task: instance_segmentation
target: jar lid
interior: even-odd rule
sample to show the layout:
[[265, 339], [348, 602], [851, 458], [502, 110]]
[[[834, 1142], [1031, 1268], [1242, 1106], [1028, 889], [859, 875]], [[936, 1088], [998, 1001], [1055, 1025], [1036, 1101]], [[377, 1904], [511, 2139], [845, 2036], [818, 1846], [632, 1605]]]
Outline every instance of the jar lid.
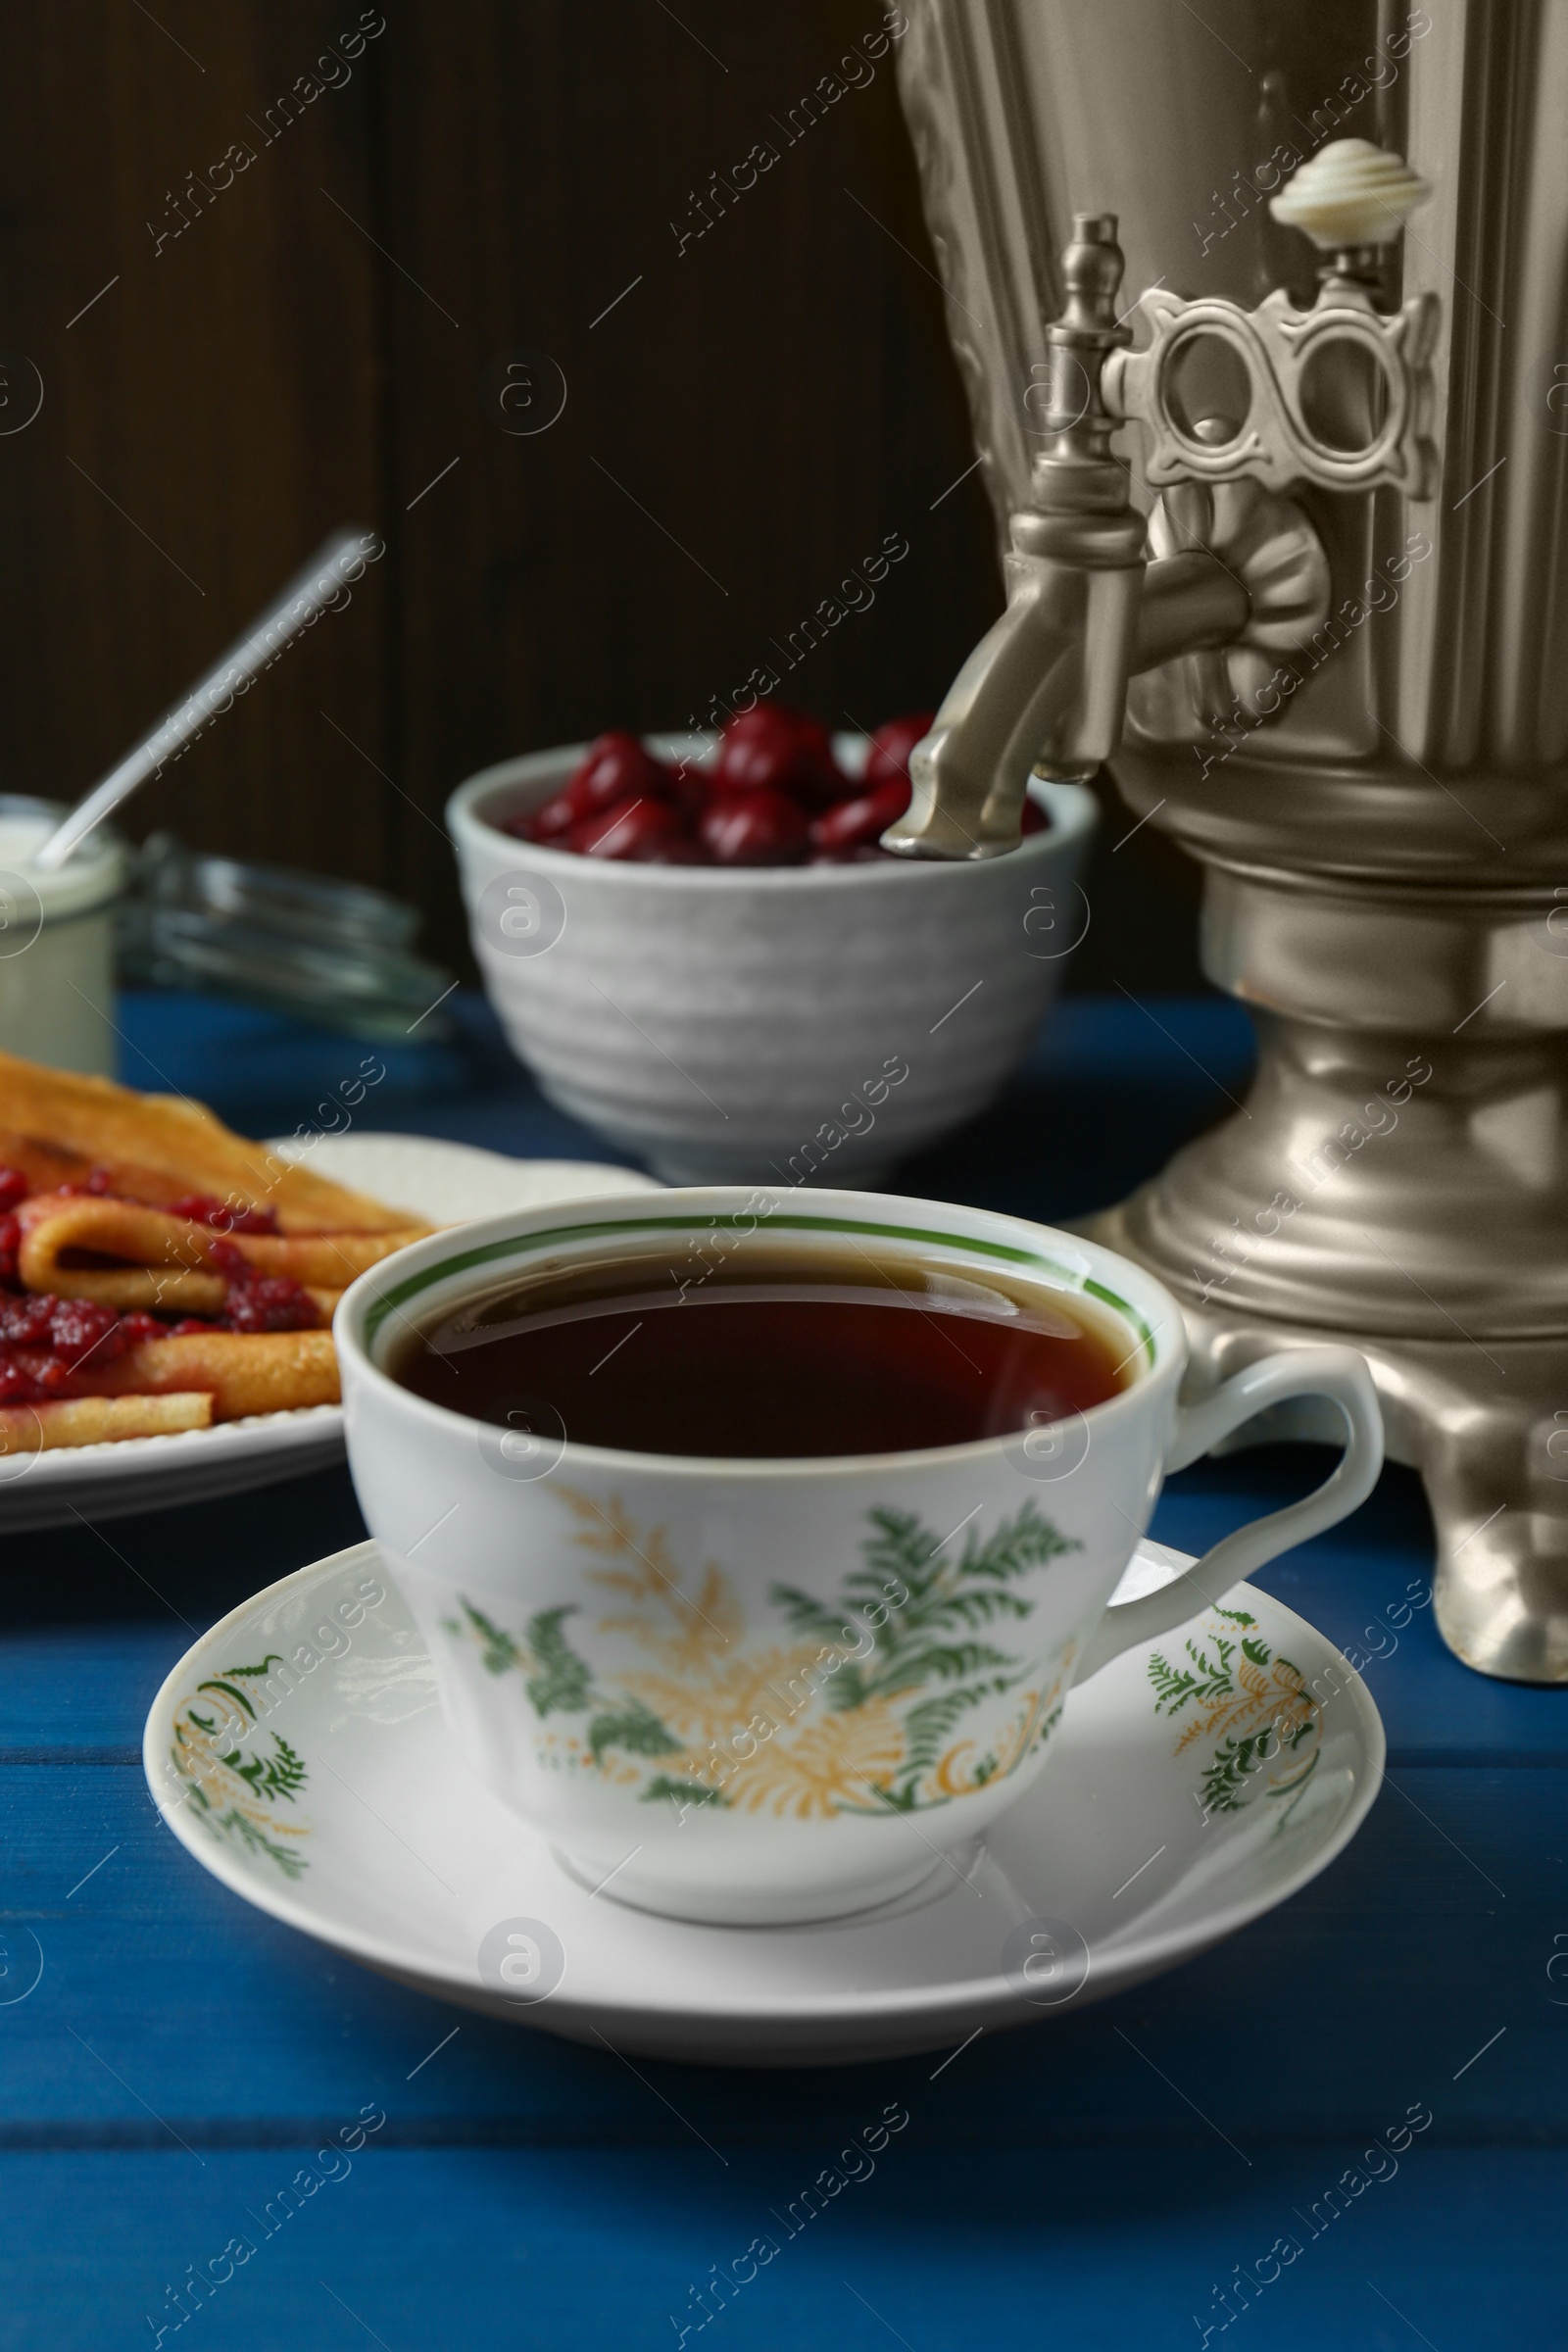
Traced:
[[26, 796], [0, 795], [0, 917], [9, 925], [47, 922], [87, 911], [118, 896], [125, 880], [124, 845], [103, 825], [58, 868], [40, 870], [31, 865], [32, 857], [68, 813], [66, 806]]
[[147, 985], [227, 995], [371, 1040], [402, 1043], [417, 1031], [416, 1044], [452, 1035], [451, 1022], [439, 1008], [458, 984], [452, 974], [412, 952], [420, 921], [419, 911], [368, 886], [290, 869], [210, 856], [187, 849], [169, 833], [157, 833], [142, 845], [117, 925], [121, 975]]

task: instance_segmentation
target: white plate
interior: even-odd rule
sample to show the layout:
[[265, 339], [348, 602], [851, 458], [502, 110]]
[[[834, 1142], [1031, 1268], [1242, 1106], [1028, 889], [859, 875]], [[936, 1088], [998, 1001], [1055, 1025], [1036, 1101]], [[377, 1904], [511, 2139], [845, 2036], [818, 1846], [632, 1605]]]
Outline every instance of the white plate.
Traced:
[[[245, 1491], [326, 1467], [343, 1459], [342, 1409], [336, 1404], [247, 1418], [207, 1429], [0, 1458], [0, 1535], [68, 1524], [78, 1515], [92, 1520], [169, 1508]], [[467, 1146], [391, 1134], [320, 1138], [315, 1147], [285, 1138], [269, 1147], [351, 1187], [438, 1222], [453, 1224], [543, 1202], [660, 1188], [646, 1175], [603, 1163], [515, 1159]]]
[[334, 1181], [442, 1224], [457, 1224], [559, 1200], [659, 1189], [655, 1178], [608, 1163], [517, 1159], [476, 1147], [424, 1137], [370, 1133], [310, 1138], [282, 1138], [266, 1147], [284, 1158], [303, 1162]]
[[[1221, 1615], [1119, 1658], [1070, 1697], [1048, 1770], [988, 1838], [881, 1912], [812, 1927], [725, 1929], [653, 1917], [587, 1886], [466, 1771], [443, 1729], [430, 1658], [372, 1543], [298, 1571], [230, 1613], [193, 1647], [160, 1690], [145, 1727], [144, 1766], [155, 1799], [177, 1837], [209, 1871], [255, 1906], [384, 1975], [461, 2005], [620, 2050], [708, 2062], [785, 2065], [849, 2061], [958, 2045], [977, 2032], [1027, 2023], [1125, 1988], [1194, 1956], [1288, 1898], [1343, 1850], [1380, 1787], [1386, 1741], [1371, 1695], [1328, 1640], [1274, 1598], [1241, 1585]], [[1222, 1690], [1171, 1709], [1150, 1670], [1157, 1653], [1200, 1679], [1189, 1637]], [[1305, 1723], [1296, 1748], [1238, 1774], [1239, 1745], [1283, 1712]], [[1147, 1543], [1117, 1592], [1125, 1599], [1166, 1581], [1187, 1558]], [[220, 1739], [197, 1779], [188, 1761], [216, 1700], [247, 1724], [236, 1747]], [[502, 1962], [538, 1989], [507, 1992]]]

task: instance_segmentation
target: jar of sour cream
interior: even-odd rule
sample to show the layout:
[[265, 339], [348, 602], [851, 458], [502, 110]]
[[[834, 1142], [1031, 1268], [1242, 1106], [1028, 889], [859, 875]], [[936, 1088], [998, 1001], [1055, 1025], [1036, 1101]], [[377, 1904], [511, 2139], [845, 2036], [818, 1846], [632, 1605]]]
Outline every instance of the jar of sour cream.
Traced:
[[0, 795], [0, 1050], [63, 1069], [107, 1076], [114, 1075], [116, 1037], [114, 1018], [114, 905], [124, 885], [126, 864], [124, 846], [108, 827], [101, 827], [57, 870], [38, 871], [29, 860], [67, 813], [66, 807], [30, 797]]

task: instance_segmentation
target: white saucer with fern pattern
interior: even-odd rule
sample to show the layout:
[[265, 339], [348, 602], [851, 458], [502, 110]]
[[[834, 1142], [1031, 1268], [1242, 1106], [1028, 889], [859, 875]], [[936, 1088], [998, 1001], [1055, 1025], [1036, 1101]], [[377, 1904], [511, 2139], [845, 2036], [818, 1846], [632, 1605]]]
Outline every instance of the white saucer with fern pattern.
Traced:
[[[1384, 1730], [1366, 1688], [1327, 1639], [1280, 1602], [1244, 1585], [1198, 1624], [1124, 1654], [1069, 1695], [1052, 1770], [975, 1845], [953, 1861], [936, 1853], [920, 1886], [883, 1909], [814, 1926], [727, 1928], [656, 1917], [616, 1900], [613, 1880], [585, 1884], [466, 1770], [447, 1737], [426, 1645], [370, 1543], [298, 1571], [230, 1613], [194, 1646], [161, 1689], [145, 1727], [144, 1767], [159, 1809], [194, 1857], [246, 1901], [368, 1966], [437, 1997], [613, 2049], [711, 2063], [808, 2065], [948, 2047], [1118, 1991], [1194, 1956], [1288, 1898], [1335, 1859], [1367, 1814], [1383, 1776]], [[1129, 1600], [1170, 1579], [1187, 1559], [1146, 1541], [1116, 1594]]]

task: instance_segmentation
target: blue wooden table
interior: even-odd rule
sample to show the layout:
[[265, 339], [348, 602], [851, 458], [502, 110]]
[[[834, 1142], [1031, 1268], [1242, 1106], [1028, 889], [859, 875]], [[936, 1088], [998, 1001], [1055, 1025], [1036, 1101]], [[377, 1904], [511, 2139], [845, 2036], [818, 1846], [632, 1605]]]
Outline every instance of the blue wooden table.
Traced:
[[[938, 2058], [791, 2076], [638, 2064], [473, 2017], [385, 1984], [251, 1911], [197, 1868], [156, 1818], [138, 1761], [149, 1698], [192, 1637], [253, 1590], [363, 1534], [346, 1474], [331, 1472], [232, 1501], [5, 1543], [0, 1848], [0, 2341], [62, 2352], [172, 2342], [347, 2348], [667, 2346], [700, 2340], [692, 2290], [735, 2259], [891, 2100], [907, 2109], [908, 2127], [700, 2333], [730, 2352], [965, 2352], [989, 2346], [1140, 2347], [1561, 2347], [1568, 2339], [1568, 1697], [1477, 1679], [1445, 1652], [1422, 1595], [1432, 1551], [1418, 1486], [1395, 1469], [1355, 1520], [1259, 1578], [1362, 1658], [1390, 1736], [1389, 1783], [1353, 1846], [1298, 1898], [1213, 1953], [1119, 1999]], [[977, 1128], [902, 1172], [904, 1189], [1056, 1218], [1112, 1199], [1221, 1108], [1249, 1067], [1248, 1030], [1229, 1004], [1069, 1001], [1007, 1100]], [[126, 1077], [202, 1096], [252, 1133], [295, 1125], [363, 1050], [220, 1006], [147, 998], [126, 1003]], [[464, 1004], [455, 1039], [392, 1055], [373, 1121], [534, 1154], [609, 1157], [509, 1066], [479, 1006]], [[1287, 1451], [1236, 1455], [1172, 1482], [1153, 1532], [1191, 1550], [1308, 1481], [1318, 1466]], [[270, 2237], [253, 2220], [304, 2167], [321, 2183]], [[1367, 2154], [1413, 2111], [1432, 2120], [1396, 2156]], [[364, 2145], [325, 2166], [316, 2151], [359, 2123]], [[1306, 2219], [1345, 2181], [1333, 2224]]]

